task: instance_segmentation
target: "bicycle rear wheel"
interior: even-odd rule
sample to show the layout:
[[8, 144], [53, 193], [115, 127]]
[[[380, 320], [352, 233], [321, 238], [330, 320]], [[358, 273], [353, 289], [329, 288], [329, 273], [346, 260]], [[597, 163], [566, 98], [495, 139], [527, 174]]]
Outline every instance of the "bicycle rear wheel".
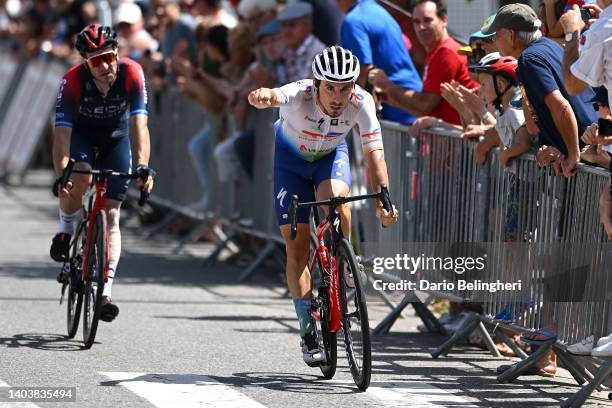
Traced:
[[[315, 265], [315, 271], [310, 271], [313, 284], [313, 309], [319, 314], [315, 318], [315, 324], [319, 346], [323, 352], [326, 359], [325, 363], [319, 366], [324, 378], [331, 379], [335, 374], [337, 366], [337, 334], [329, 331], [328, 321], [329, 317], [328, 295], [327, 288], [323, 279], [323, 269], [319, 257]], [[316, 250], [318, 246], [317, 240], [315, 235], [311, 233], [311, 256], [315, 256]]]
[[85, 307], [83, 315], [83, 332], [85, 348], [89, 348], [93, 345], [95, 338], [99, 321], [100, 309], [105, 280], [106, 266], [106, 236], [107, 222], [105, 211], [100, 211], [96, 216], [88, 248], [88, 278], [85, 284], [84, 303]]
[[343, 238], [338, 244], [336, 251], [336, 264], [338, 268], [341, 299], [343, 307], [343, 331], [346, 351], [352, 376], [359, 390], [366, 390], [370, 383], [371, 375], [371, 344], [369, 324], [365, 293], [365, 282], [362, 282], [358, 263], [352, 247], [348, 240]]
[[73, 240], [71, 250], [68, 290], [67, 309], [67, 329], [69, 338], [73, 338], [78, 330], [80, 315], [82, 307], [83, 299], [82, 268], [83, 256], [83, 243], [85, 236], [86, 223], [81, 220], [76, 229], [77, 232]]

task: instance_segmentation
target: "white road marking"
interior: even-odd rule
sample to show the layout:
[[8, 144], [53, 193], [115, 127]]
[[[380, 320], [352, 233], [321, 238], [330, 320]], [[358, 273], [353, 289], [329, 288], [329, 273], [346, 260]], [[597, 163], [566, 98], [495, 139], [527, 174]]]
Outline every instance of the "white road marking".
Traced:
[[[463, 408], [478, 408], [478, 406], [463, 398], [447, 391], [422, 382], [414, 381], [388, 381], [384, 382], [372, 382], [370, 386], [363, 395], [377, 403], [377, 406], [388, 407], [432, 408], [462, 407]], [[346, 381], [332, 380], [333, 383], [349, 385], [353, 383]]]
[[183, 374], [163, 374], [116, 372], [100, 372], [105, 376], [139, 396], [145, 399], [158, 408], [189, 408], [196, 407], [241, 408], [265, 408], [265, 406], [241, 393], [232, 387], [221, 383], [203, 375]]

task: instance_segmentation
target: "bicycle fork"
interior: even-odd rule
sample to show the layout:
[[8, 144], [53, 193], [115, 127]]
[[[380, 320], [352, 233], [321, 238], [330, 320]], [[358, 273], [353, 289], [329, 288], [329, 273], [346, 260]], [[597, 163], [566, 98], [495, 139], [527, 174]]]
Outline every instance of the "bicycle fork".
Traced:
[[[339, 284], [339, 276], [338, 271], [334, 257], [331, 257], [327, 248], [323, 245], [317, 249], [323, 270], [321, 271], [325, 290], [328, 303], [328, 327], [330, 332], [335, 333], [341, 330], [342, 326], [342, 316], [343, 312], [340, 295]], [[316, 262], [316, 255], [313, 261]]]

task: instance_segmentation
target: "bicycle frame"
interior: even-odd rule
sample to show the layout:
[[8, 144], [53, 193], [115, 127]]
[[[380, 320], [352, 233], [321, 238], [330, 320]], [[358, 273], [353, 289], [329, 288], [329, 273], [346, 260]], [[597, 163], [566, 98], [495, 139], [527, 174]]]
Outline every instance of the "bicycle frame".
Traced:
[[289, 213], [291, 228], [291, 239], [295, 239], [297, 232], [297, 207], [315, 207], [325, 205], [329, 207], [329, 213], [325, 220], [317, 225], [315, 234], [317, 238], [318, 245], [310, 265], [310, 271], [314, 270], [315, 262], [320, 259], [322, 278], [328, 291], [329, 301], [329, 319], [328, 323], [330, 332], [336, 333], [342, 328], [343, 308], [340, 297], [339, 280], [340, 278], [335, 259], [330, 253], [330, 249], [325, 246], [324, 237], [325, 232], [330, 230], [334, 241], [341, 232], [340, 217], [337, 211], [337, 206], [354, 201], [371, 198], [380, 198], [386, 211], [392, 212], [393, 207], [389, 197], [389, 193], [387, 187], [381, 184], [381, 192], [379, 193], [348, 197], [334, 197], [327, 200], [316, 202], [299, 203], [299, 198], [295, 194], [292, 198], [289, 208]]
[[[88, 216], [88, 222], [85, 246], [83, 250], [84, 254], [84, 259], [82, 271], [83, 271], [83, 281], [87, 281], [89, 274], [89, 252], [92, 233], [95, 222], [95, 218], [100, 211], [106, 211], [106, 198], [107, 182], [105, 178], [97, 178], [95, 181], [95, 196], [93, 200], [93, 207], [87, 216]], [[109, 239], [107, 239], [106, 244], [104, 270], [105, 276], [105, 283], [108, 279], [108, 267], [107, 269], [109, 258]], [[109, 236], [108, 224], [104, 235]], [[91, 207], [91, 204], [87, 207]]]
[[325, 232], [329, 230], [332, 232], [332, 237], [336, 237], [333, 227], [335, 220], [340, 218], [333, 207], [328, 217], [316, 227], [316, 235], [318, 245], [310, 265], [310, 271], [314, 270], [317, 261], [320, 260], [322, 278], [328, 292], [329, 306], [329, 314], [328, 325], [330, 332], [337, 333], [342, 327], [343, 310], [340, 297], [340, 293], [338, 284], [339, 280], [339, 274], [334, 257], [330, 253], [330, 249], [325, 246], [324, 237]]

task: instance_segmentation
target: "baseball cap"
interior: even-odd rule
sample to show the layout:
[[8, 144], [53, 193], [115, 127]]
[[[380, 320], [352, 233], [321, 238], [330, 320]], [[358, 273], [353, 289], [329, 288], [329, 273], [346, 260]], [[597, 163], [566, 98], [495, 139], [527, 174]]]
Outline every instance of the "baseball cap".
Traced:
[[482, 27], [481, 25], [481, 30], [478, 31], [472, 34], [469, 39], [469, 43], [471, 44], [477, 41], [487, 40], [495, 35], [495, 32], [489, 33], [490, 34], [485, 34], [484, 35], [483, 30], [491, 25], [494, 20], [496, 16], [496, 14], [492, 14], [484, 21]]
[[268, 22], [261, 26], [257, 33], [257, 37], [259, 38], [270, 35], [278, 34], [280, 31], [280, 25], [279, 21], [275, 20]]
[[117, 24], [121, 23], [134, 24], [142, 20], [142, 12], [139, 6], [134, 3], [121, 3], [115, 13], [115, 23]]
[[277, 20], [282, 23], [283, 22], [289, 21], [306, 17], [311, 16], [313, 12], [313, 8], [311, 4], [303, 2], [296, 2], [287, 5], [278, 15]]
[[457, 50], [457, 53], [461, 55], [470, 55], [472, 52], [473, 51], [471, 46], [467, 45], [467, 46], [462, 47]]
[[508, 29], [525, 32], [532, 32], [538, 30], [542, 25], [542, 23], [535, 12], [530, 6], [520, 3], [512, 3], [500, 8], [491, 24], [481, 30], [484, 35], [489, 35], [495, 33], [499, 28]]

